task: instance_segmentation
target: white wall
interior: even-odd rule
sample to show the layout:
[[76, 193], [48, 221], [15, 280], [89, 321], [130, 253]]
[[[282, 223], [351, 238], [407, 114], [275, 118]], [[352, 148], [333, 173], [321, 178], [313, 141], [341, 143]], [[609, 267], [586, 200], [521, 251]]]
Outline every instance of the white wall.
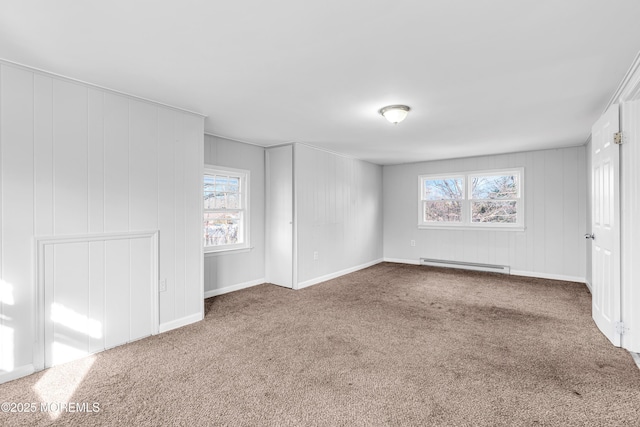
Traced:
[[[36, 296], [35, 236], [82, 236], [159, 229], [159, 278], [167, 280], [167, 291], [160, 294], [160, 330], [202, 317], [201, 177], [203, 166], [203, 117], [0, 61], [0, 276], [1, 362], [0, 381], [28, 368], [34, 357], [34, 323]], [[106, 264], [118, 270], [118, 264], [107, 259]]]
[[[580, 281], [585, 281], [585, 240], [583, 236], [586, 231], [586, 166], [585, 147], [570, 148], [399, 165], [384, 167], [384, 258], [417, 263], [420, 257], [511, 266], [512, 274], [520, 274]], [[507, 168], [524, 167], [525, 172], [524, 193], [526, 231], [454, 230], [421, 230], [417, 228], [418, 196], [418, 175]], [[416, 241], [416, 247], [409, 246], [411, 239]]]
[[[364, 266], [379, 262], [382, 256], [382, 167], [363, 161], [341, 156], [300, 144], [296, 144], [294, 148], [295, 203], [297, 226], [297, 286], [303, 287]], [[314, 252], [318, 252], [318, 259], [314, 260]]]
[[221, 254], [205, 254], [204, 261], [204, 272], [205, 296], [211, 296], [264, 282], [265, 272], [265, 162], [264, 148], [229, 140], [223, 138], [205, 135], [204, 144], [204, 164], [248, 170], [250, 172], [250, 232], [251, 250], [238, 252], [232, 252]]
[[[587, 205], [586, 208], [586, 224], [585, 233], [592, 233], [592, 169], [591, 171], [592, 145], [591, 140], [585, 145], [585, 151], [586, 173], [587, 177], [585, 182], [587, 199], [586, 200]], [[592, 241], [585, 239], [586, 256], [585, 275], [585, 281], [590, 290], [592, 290]]]

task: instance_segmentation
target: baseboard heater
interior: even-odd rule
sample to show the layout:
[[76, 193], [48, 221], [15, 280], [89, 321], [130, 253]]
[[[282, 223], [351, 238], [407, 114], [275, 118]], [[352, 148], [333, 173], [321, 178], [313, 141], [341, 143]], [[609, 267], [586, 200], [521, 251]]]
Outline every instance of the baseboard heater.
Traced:
[[424, 258], [420, 258], [420, 265], [434, 266], [439, 267], [463, 269], [479, 271], [493, 272], [505, 274], [510, 274], [510, 267], [508, 266], [463, 262], [457, 261], [441, 260]]

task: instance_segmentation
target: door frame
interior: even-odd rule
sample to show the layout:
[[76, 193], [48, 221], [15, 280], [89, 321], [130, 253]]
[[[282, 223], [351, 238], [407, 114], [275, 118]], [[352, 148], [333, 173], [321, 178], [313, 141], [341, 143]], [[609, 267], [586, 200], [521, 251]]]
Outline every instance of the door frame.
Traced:
[[[638, 53], [606, 107], [605, 112], [614, 102], [620, 105], [620, 127], [623, 137], [620, 147], [620, 228], [620, 318], [623, 328], [623, 333], [621, 337], [621, 347], [636, 353], [640, 352], [640, 314], [633, 308], [640, 306], [640, 289], [634, 289], [633, 282], [640, 282], [640, 266], [636, 261], [640, 256], [640, 224], [634, 217], [633, 213], [640, 211], [640, 205], [632, 203], [640, 198], [640, 171], [636, 165], [640, 163], [640, 103], [635, 111], [636, 117], [631, 116], [634, 112], [631, 103], [640, 102], [640, 53]], [[629, 131], [633, 129], [639, 129], [634, 133]], [[591, 259], [591, 251], [587, 256]]]
[[640, 225], [637, 220], [637, 215], [640, 211], [640, 172], [637, 166], [640, 160], [640, 53], [634, 62], [621, 86], [619, 101], [621, 110], [620, 127], [623, 137], [623, 142], [620, 146], [621, 239], [621, 320], [624, 328], [621, 338], [621, 347], [634, 352], [640, 352], [640, 314], [636, 310], [640, 303], [640, 290], [633, 286], [640, 281], [640, 268], [637, 264], [637, 260], [640, 255]]

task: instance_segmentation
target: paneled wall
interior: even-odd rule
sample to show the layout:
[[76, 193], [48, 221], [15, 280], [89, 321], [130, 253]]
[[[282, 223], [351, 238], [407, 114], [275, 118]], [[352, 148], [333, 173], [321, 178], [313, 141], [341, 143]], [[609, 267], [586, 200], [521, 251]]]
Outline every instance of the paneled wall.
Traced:
[[[592, 233], [592, 213], [591, 209], [592, 203], [592, 172], [591, 170], [592, 146], [590, 139], [585, 148], [585, 158], [586, 166], [585, 164], [587, 178], [585, 183], [586, 187], [587, 202], [586, 211], [586, 224], [585, 233]], [[592, 290], [592, 240], [585, 240], [586, 252], [585, 281], [590, 290]]]
[[[166, 290], [160, 293], [159, 318], [162, 330], [200, 319], [202, 315], [201, 179], [203, 164], [203, 117], [22, 67], [2, 62], [0, 66], [0, 298], [0, 363], [0, 381], [33, 369], [36, 291], [35, 238], [46, 236], [91, 236], [123, 232], [159, 230], [159, 279], [166, 281]], [[122, 272], [122, 280], [133, 280], [122, 260], [127, 260], [126, 254], [110, 251], [114, 258], [104, 260], [110, 272]], [[85, 270], [88, 266], [71, 265], [62, 268]], [[82, 257], [75, 262], [83, 264], [91, 261]]]
[[264, 282], [265, 269], [265, 171], [264, 148], [209, 135], [204, 136], [204, 164], [247, 170], [250, 171], [250, 234], [251, 249], [238, 252], [232, 252], [217, 254], [205, 254], [204, 261], [204, 278], [205, 296], [211, 296]]
[[[586, 155], [585, 147], [570, 148], [399, 165], [384, 167], [384, 259], [418, 262], [421, 257], [458, 261], [506, 265], [510, 266], [513, 274], [518, 274], [581, 281], [585, 281], [585, 240], [583, 236], [587, 229], [586, 219], [587, 193]], [[461, 230], [446, 230], [418, 229], [418, 175], [507, 168], [524, 167], [525, 231]], [[411, 239], [416, 241], [415, 248], [410, 245]]]
[[297, 286], [302, 287], [379, 262], [382, 256], [382, 167], [367, 162], [330, 153], [297, 143], [294, 148], [295, 204], [297, 227]]

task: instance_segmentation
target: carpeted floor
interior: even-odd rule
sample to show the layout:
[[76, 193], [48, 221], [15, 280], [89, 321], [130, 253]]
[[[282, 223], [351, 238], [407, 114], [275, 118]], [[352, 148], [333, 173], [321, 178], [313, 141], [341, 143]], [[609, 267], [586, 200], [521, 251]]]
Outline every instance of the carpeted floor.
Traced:
[[0, 402], [72, 402], [98, 404], [99, 412], [27, 413], [0, 413], [0, 425], [170, 425], [195, 426], [205, 425], [288, 426], [308, 425], [349, 426], [355, 425], [486, 426], [555, 425], [595, 426], [640, 425], [640, 373], [628, 352], [611, 346], [590, 319], [591, 298], [584, 284], [385, 263], [296, 292], [268, 284], [205, 300], [206, 318], [202, 322], [114, 349], [0, 386]]

